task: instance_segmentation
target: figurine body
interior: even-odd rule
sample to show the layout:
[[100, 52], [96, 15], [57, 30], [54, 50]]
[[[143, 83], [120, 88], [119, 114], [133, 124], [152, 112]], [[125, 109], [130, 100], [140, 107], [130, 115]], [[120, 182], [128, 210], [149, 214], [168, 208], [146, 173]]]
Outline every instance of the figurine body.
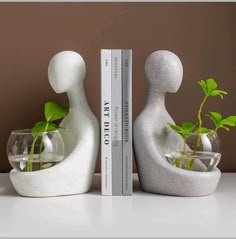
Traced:
[[[167, 127], [167, 123], [175, 123], [165, 108], [165, 93], [175, 93], [179, 88], [182, 81], [183, 73], [182, 63], [174, 53], [167, 51], [156, 51], [149, 56], [145, 64], [145, 71], [149, 86], [148, 96], [145, 107], [135, 121], [133, 133], [134, 135], [134, 151], [141, 185], [143, 190], [148, 192], [171, 195], [186, 196], [203, 196], [213, 193], [219, 181], [221, 173], [217, 168], [211, 172], [194, 172], [176, 168], [169, 164], [164, 157], [167, 152], [170, 152], [172, 147], [176, 148], [176, 144], [182, 149], [182, 140], [180, 136]], [[202, 165], [196, 165], [199, 167]]]
[[99, 125], [87, 102], [84, 90], [83, 83], [86, 71], [85, 64], [82, 58], [78, 53], [70, 51], [66, 51], [56, 54], [49, 63], [48, 74], [49, 80], [52, 87], [56, 93], [67, 93], [69, 101], [69, 113], [60, 125], [64, 128], [61, 132], [65, 145], [65, 159], [59, 164], [47, 169], [31, 172], [19, 172], [15, 170], [11, 171], [10, 176], [12, 183], [19, 194], [24, 196], [39, 197], [46, 197], [63, 195], [78, 194], [88, 192], [91, 186], [97, 158], [99, 143]]

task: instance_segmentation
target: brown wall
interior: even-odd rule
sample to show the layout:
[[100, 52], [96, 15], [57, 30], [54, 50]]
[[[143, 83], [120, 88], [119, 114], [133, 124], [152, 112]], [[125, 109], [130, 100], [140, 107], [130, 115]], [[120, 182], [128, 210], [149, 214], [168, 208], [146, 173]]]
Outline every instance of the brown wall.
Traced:
[[[87, 66], [87, 74], [85, 83], [86, 93], [91, 107], [100, 120], [100, 48], [133, 48], [133, 113], [134, 119], [142, 108], [145, 101], [147, 85], [143, 68], [146, 57], [153, 51], [160, 49], [167, 49], [176, 53], [183, 62], [184, 70], [184, 78], [181, 88], [177, 94], [167, 95], [167, 108], [177, 123], [183, 120], [196, 120], [196, 109], [202, 96], [201, 91], [196, 81], [210, 77], [215, 77], [222, 88], [231, 92], [223, 101], [214, 98], [209, 100], [206, 110], [219, 111], [224, 115], [236, 114], [236, 66], [236, 27], [236, 3], [230, 3], [0, 3], [0, 107], [1, 111], [0, 124], [0, 172], [5, 172], [11, 170], [6, 156], [5, 149], [8, 136], [13, 129], [28, 128], [43, 117], [43, 106], [45, 101], [52, 100], [68, 105], [66, 95], [56, 95], [50, 87], [47, 78], [47, 66], [50, 59], [55, 53], [64, 50], [71, 50], [78, 51], [83, 57]], [[236, 171], [236, 128], [228, 133], [220, 132], [223, 145], [223, 157], [219, 167], [224, 171]], [[100, 160], [96, 169], [100, 169]]]

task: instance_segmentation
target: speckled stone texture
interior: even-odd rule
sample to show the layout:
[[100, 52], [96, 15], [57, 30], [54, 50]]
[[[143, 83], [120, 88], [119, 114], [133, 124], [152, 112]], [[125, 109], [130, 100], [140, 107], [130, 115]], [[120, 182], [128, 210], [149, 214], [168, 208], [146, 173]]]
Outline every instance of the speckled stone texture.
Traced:
[[63, 119], [61, 126], [65, 129], [61, 132], [65, 144], [66, 156], [64, 161], [50, 168], [33, 172], [20, 172], [14, 169], [10, 172], [10, 178], [14, 187], [18, 193], [23, 196], [34, 197], [46, 197], [84, 193], [90, 190], [93, 178], [98, 152], [100, 137], [100, 131], [98, 121], [90, 109], [86, 99], [83, 85], [86, 69], [84, 61], [78, 53], [70, 51], [64, 51], [55, 55], [50, 62], [48, 71], [49, 81], [52, 87], [56, 93], [67, 93], [70, 107], [68, 115]]
[[[167, 123], [175, 123], [165, 108], [165, 93], [176, 93], [181, 84], [183, 76], [183, 68], [180, 59], [173, 53], [169, 51], [161, 50], [152, 53], [147, 59], [145, 65], [145, 71], [149, 86], [148, 95], [145, 107], [135, 121], [133, 130], [134, 146], [134, 150], [138, 171], [140, 182], [143, 190], [147, 192], [170, 195], [183, 196], [205, 196], [213, 193], [217, 186], [220, 179], [221, 173], [217, 168], [211, 172], [201, 172], [191, 171], [175, 168], [167, 162], [164, 155], [168, 152], [177, 147], [181, 147], [182, 143], [181, 137], [167, 127]], [[196, 168], [201, 169], [201, 165], [197, 163]]]

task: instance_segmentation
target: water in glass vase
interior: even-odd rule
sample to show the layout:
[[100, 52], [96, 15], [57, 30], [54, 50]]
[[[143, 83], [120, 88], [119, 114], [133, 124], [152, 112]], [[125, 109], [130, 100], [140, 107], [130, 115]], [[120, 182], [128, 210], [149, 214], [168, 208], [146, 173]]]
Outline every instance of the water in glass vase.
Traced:
[[9, 162], [11, 163], [12, 167], [18, 170], [23, 172], [30, 171], [36, 171], [41, 170], [52, 167], [53, 166], [59, 163], [63, 160], [63, 156], [58, 156], [53, 158], [46, 159], [42, 157], [39, 160], [39, 155], [37, 154], [35, 154], [33, 159], [30, 163], [31, 165], [29, 169], [29, 155], [19, 155], [9, 156]]
[[208, 152], [199, 151], [195, 152], [186, 152], [188, 153], [184, 154], [181, 152], [172, 152], [165, 155], [166, 158], [169, 163], [178, 168], [180, 168], [192, 171], [211, 171], [217, 166], [219, 162], [221, 157], [221, 153], [212, 152]]

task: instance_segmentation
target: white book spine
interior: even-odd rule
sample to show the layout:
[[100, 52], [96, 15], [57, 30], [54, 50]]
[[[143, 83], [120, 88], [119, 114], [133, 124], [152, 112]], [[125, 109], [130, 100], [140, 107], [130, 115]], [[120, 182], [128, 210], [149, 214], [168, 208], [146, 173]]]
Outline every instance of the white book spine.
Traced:
[[122, 57], [122, 50], [112, 50], [112, 92], [111, 90], [112, 96], [112, 118], [111, 116], [112, 122], [112, 178], [112, 195], [122, 195], [122, 182], [123, 178], [122, 171], [123, 167], [122, 166], [122, 67], [121, 63]]
[[112, 150], [111, 127], [111, 50], [102, 49], [101, 52], [101, 159], [102, 183], [101, 181], [102, 187], [102, 195], [112, 195]]
[[132, 159], [132, 104], [132, 50], [122, 50], [122, 69], [123, 91], [123, 195], [128, 196], [132, 195]]

